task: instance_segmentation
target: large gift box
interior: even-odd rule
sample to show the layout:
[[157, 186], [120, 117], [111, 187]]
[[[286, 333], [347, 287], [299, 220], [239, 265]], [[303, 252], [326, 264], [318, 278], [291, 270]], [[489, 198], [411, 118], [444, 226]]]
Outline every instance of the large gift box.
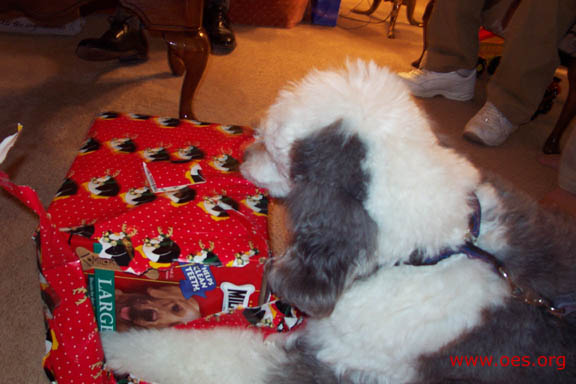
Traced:
[[230, 0], [229, 18], [234, 23], [260, 26], [279, 27], [290, 28], [301, 22], [305, 14], [309, 1], [307, 0]]
[[107, 371], [98, 332], [111, 331], [121, 332], [132, 328], [209, 328], [218, 326], [255, 327], [266, 333], [287, 331], [302, 321], [297, 312], [279, 301], [271, 301], [263, 285], [264, 264], [269, 255], [268, 236], [268, 193], [243, 179], [239, 171], [244, 149], [253, 140], [251, 128], [133, 114], [103, 113], [96, 119], [51, 205], [45, 211], [32, 189], [13, 184], [6, 174], [0, 172], [0, 185], [38, 213], [40, 224], [36, 237], [47, 328], [47, 353], [42, 364], [51, 379], [60, 383], [93, 383], [138, 382], [137, 378], [117, 378]]

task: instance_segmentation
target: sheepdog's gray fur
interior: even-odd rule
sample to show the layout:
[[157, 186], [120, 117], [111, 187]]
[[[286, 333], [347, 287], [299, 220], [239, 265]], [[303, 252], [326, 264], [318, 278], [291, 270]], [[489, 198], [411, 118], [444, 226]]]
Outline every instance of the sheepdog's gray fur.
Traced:
[[[298, 303], [298, 308], [311, 316], [320, 317], [329, 315], [342, 292], [351, 281], [351, 275], [358, 275], [358, 269], [367, 270], [367, 266], [376, 267], [375, 256], [377, 226], [363, 207], [369, 176], [361, 169], [365, 154], [365, 147], [356, 135], [350, 137], [341, 131], [341, 122], [337, 122], [295, 143], [291, 152], [292, 162], [290, 173], [293, 186], [286, 200], [292, 224], [292, 242], [285, 255], [274, 262], [268, 273], [268, 280], [272, 292], [289, 302]], [[358, 255], [353, 264], [349, 261], [350, 254]]]
[[329, 365], [318, 360], [315, 355], [318, 350], [305, 338], [302, 337], [297, 339], [291, 344], [285, 347], [285, 352], [288, 357], [287, 361], [280, 365], [272, 368], [266, 378], [266, 383], [303, 384], [328, 383], [337, 383], [342, 381], [342, 378], [336, 376], [334, 372]]

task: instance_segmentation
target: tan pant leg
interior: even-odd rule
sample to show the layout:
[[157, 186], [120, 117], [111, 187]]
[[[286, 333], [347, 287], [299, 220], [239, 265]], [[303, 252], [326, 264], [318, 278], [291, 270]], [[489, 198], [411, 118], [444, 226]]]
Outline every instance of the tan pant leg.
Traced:
[[488, 98], [513, 124], [523, 124], [528, 122], [541, 101], [545, 91], [550, 82], [559, 63], [558, 50], [558, 45], [567, 31], [576, 20], [576, 0], [522, 0], [508, 26], [503, 54], [498, 70], [490, 80], [487, 87]]
[[482, 10], [485, 4], [485, 0], [436, 0], [427, 27], [427, 34], [428, 48], [424, 56], [421, 67], [425, 69], [437, 72], [449, 72], [461, 69], [472, 69], [476, 67], [478, 56], [478, 32], [482, 19]]
[[576, 194], [576, 130], [572, 130], [571, 134], [562, 151], [559, 173], [559, 186], [565, 190], [574, 194]]

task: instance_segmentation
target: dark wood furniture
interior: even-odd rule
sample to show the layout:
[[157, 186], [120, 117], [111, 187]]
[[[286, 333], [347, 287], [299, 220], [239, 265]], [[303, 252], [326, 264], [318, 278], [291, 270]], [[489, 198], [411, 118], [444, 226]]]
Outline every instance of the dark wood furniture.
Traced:
[[[205, 69], [210, 51], [210, 45], [207, 35], [202, 26], [203, 0], [119, 0], [120, 4], [136, 13], [148, 30], [160, 32], [167, 44], [168, 58], [168, 63], [173, 74], [179, 76], [184, 75], [179, 108], [179, 114], [181, 118], [195, 119], [192, 104], [195, 92]], [[32, 0], [9, 0], [0, 6], [0, 11], [19, 10], [27, 16], [40, 22], [48, 22], [56, 20], [70, 20], [78, 16], [78, 11], [80, 7], [88, 4], [96, 0], [56, 0], [52, 1]]]
[[561, 148], [560, 143], [563, 135], [570, 123], [576, 116], [576, 58], [561, 53], [561, 62], [567, 69], [568, 91], [567, 97], [554, 128], [543, 145], [542, 151], [546, 154], [557, 154], [561, 153]]
[[373, 14], [378, 8], [383, 1], [392, 2], [392, 8], [389, 14], [385, 19], [389, 19], [387, 38], [395, 38], [395, 25], [397, 20], [401, 5], [406, 5], [407, 17], [411, 25], [422, 26], [422, 22], [416, 21], [414, 18], [414, 12], [415, 8], [416, 0], [373, 0], [372, 4], [368, 9], [364, 10], [353, 9], [353, 12], [360, 14], [369, 15]]

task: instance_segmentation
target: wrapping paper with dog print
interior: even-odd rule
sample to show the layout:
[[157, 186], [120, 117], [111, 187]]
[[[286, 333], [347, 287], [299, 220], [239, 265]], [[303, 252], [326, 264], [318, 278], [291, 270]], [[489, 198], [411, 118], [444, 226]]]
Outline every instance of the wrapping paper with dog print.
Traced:
[[[264, 261], [268, 255], [267, 232], [267, 194], [243, 179], [238, 171], [244, 149], [253, 139], [250, 128], [131, 114], [104, 113], [96, 119], [53, 202], [46, 211], [31, 188], [13, 184], [6, 174], [0, 172], [0, 185], [38, 214], [40, 223], [36, 237], [47, 328], [47, 353], [42, 364], [50, 379], [62, 383], [94, 383], [139, 382], [136, 378], [127, 377], [119, 378], [106, 371], [98, 331], [103, 330], [123, 331], [131, 327], [213, 328], [217, 326], [256, 327], [265, 333], [288, 331], [301, 322], [301, 316], [289, 306], [277, 301], [267, 302], [261, 287]], [[161, 307], [171, 308], [169, 315], [159, 315]]]

